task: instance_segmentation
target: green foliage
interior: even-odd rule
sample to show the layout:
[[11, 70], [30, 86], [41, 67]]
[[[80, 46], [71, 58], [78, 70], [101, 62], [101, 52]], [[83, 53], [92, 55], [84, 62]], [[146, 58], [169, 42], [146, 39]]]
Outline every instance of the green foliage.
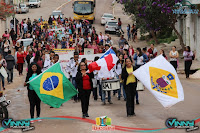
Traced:
[[151, 31], [155, 31], [153, 32], [159, 31], [163, 34], [162, 39], [163, 39], [170, 36], [171, 34], [172, 29], [172, 25], [175, 25], [177, 17], [177, 15], [175, 14], [173, 14], [172, 9], [174, 8], [174, 4], [182, 0], [121, 0], [121, 2], [124, 6], [124, 10], [128, 15], [132, 15], [133, 21], [136, 22], [137, 27], [140, 28], [141, 35]]
[[[158, 38], [158, 42], [161, 43], [166, 43], [170, 44], [171, 42], [176, 40], [177, 38], [176, 34], [175, 36], [171, 34], [171, 36], [167, 38]], [[148, 44], [151, 44], [156, 42], [153, 40], [149, 41], [148, 40]], [[162, 37], [163, 37], [163, 36], [162, 35]]]

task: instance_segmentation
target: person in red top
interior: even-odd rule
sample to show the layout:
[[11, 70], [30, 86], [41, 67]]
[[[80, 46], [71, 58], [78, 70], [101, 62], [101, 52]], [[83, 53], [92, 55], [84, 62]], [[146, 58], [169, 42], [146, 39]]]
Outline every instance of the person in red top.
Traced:
[[151, 59], [155, 58], [157, 55], [157, 50], [154, 46], [154, 44], [151, 44], [150, 48], [148, 50], [150, 58]]
[[19, 76], [24, 74], [22, 74], [23, 72], [24, 57], [24, 54], [21, 47], [18, 49], [17, 56], [17, 67], [19, 72]]
[[91, 46], [92, 49], [94, 49], [94, 54], [97, 54], [98, 53], [98, 49], [97, 45], [95, 41], [94, 40]]
[[46, 50], [50, 51], [50, 47], [46, 42], [45, 46]]
[[129, 53], [128, 51], [130, 57], [132, 57], [133, 59], [134, 51], [132, 44], [129, 49]]
[[9, 35], [7, 31], [5, 31], [5, 32], [2, 36], [2, 38], [7, 38], [9, 40], [10, 35]]
[[81, 62], [79, 65], [78, 70], [75, 81], [76, 81], [77, 86], [79, 93], [81, 97], [81, 104], [83, 116], [82, 117], [84, 118], [89, 117], [88, 112], [89, 101], [91, 92], [91, 90], [93, 87], [92, 78], [94, 78], [94, 74], [92, 73], [87, 73], [87, 68], [85, 62]]

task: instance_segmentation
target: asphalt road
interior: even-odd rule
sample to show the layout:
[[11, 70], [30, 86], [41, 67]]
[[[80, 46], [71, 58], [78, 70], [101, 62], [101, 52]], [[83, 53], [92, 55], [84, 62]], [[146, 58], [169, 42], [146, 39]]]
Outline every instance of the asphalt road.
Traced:
[[[71, 100], [63, 104], [63, 107], [56, 109], [57, 108], [50, 109], [48, 105], [42, 103], [41, 108], [41, 117], [64, 116], [70, 118], [66, 116], [72, 116], [76, 118], [68, 120], [50, 120], [45, 119], [41, 122], [35, 122], [33, 125], [35, 126], [35, 130], [28, 132], [33, 133], [92, 133], [92, 126], [95, 119], [97, 117], [106, 115], [112, 119], [112, 125], [116, 125], [121, 126], [135, 128], [166, 128], [165, 123], [166, 119], [171, 118], [176, 118], [179, 120], [191, 120], [200, 117], [200, 87], [199, 80], [186, 80], [184, 75], [179, 75], [182, 84], [184, 89], [185, 97], [185, 101], [179, 103], [168, 109], [165, 109], [153, 96], [149, 91], [145, 89], [144, 91], [139, 92], [139, 97], [140, 105], [136, 105], [135, 112], [137, 116], [128, 118], [126, 116], [125, 101], [122, 100], [118, 101], [116, 96], [112, 96], [113, 105], [108, 104], [103, 107], [99, 98], [98, 101], [94, 101], [91, 95], [89, 110], [90, 121], [79, 119], [82, 115], [81, 110], [81, 103], [75, 103]], [[22, 86], [25, 80], [25, 76], [19, 77], [16, 70], [14, 73], [14, 83], [6, 86], [5, 94], [7, 95], [7, 99], [10, 99], [12, 102], [8, 108], [10, 117], [16, 120], [30, 118], [29, 109], [29, 102], [27, 96], [27, 89]], [[26, 14], [20, 14], [16, 16], [19, 19], [30, 17], [31, 19], [38, 18], [42, 15], [44, 19], [47, 19], [51, 12], [67, 1], [65, 0], [42, 0], [42, 7], [37, 9], [30, 9], [30, 13]], [[97, 0], [96, 13], [96, 20], [94, 25], [98, 32], [104, 32], [104, 27], [100, 25], [100, 17], [104, 12], [111, 13], [114, 11], [111, 5], [112, 0]], [[131, 22], [130, 18], [124, 15], [119, 5], [114, 8], [115, 16], [120, 17], [124, 20], [124, 25]], [[72, 16], [72, 6], [70, 2], [69, 4], [64, 6], [61, 9], [66, 16]], [[157, 132], [164, 133], [181, 133], [186, 132], [185, 129], [171, 129], [169, 130], [162, 130]], [[113, 133], [124, 132], [124, 129], [117, 127]], [[22, 131], [16, 129], [12, 130], [4, 131], [11, 133], [17, 133]], [[117, 42], [118, 38], [112, 35], [115, 43]], [[139, 44], [144, 45], [146, 44], [140, 43], [132, 45], [136, 46]], [[192, 132], [193, 133], [199, 133], [200, 130]], [[195, 125], [200, 126], [200, 124], [198, 123]], [[26, 75], [25, 70], [23, 75]]]

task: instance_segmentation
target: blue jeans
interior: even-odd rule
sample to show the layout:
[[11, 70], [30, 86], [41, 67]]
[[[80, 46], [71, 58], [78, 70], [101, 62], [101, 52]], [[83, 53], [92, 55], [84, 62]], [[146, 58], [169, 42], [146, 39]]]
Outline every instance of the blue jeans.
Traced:
[[13, 69], [8, 70], [7, 68], [7, 75], [8, 73], [7, 81], [9, 82], [13, 82]]
[[[102, 89], [102, 102], [105, 102], [106, 91], [103, 91]], [[107, 91], [108, 95], [108, 102], [112, 101], [111, 100], [111, 92], [109, 91]]]
[[138, 101], [138, 91], [136, 91], [136, 101]]
[[[77, 85], [75, 79], [75, 77], [72, 77], [72, 83], [77, 90]], [[75, 95], [74, 97], [74, 101], [78, 100], [78, 95]]]
[[[120, 87], [122, 87], [123, 91], [123, 95], [124, 99], [126, 99], [126, 95], [125, 90], [123, 84], [124, 83], [120, 83]], [[121, 89], [120, 92], [121, 94]], [[121, 95], [120, 94], [120, 96], [121, 96]]]
[[[121, 97], [121, 87], [123, 90], [123, 95], [124, 99], [126, 99], [126, 95], [123, 85], [123, 83], [120, 83], [120, 89], [117, 90], [118, 94], [118, 98]], [[119, 76], [117, 76], [117, 79], [119, 79]]]
[[99, 95], [101, 98], [102, 101], [102, 87], [99, 80], [98, 79], [97, 83], [99, 86]]
[[0, 74], [0, 77], [2, 81], [2, 86], [4, 89], [4, 78], [2, 74]]
[[130, 40], [130, 31], [127, 31], [128, 41]]

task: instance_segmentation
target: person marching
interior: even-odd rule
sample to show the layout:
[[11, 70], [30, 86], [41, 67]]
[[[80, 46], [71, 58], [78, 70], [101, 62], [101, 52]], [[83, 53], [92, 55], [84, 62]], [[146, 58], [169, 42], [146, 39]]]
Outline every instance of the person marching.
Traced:
[[178, 60], [179, 54], [177, 50], [176, 52], [176, 46], [173, 46], [172, 49], [169, 54], [170, 58], [170, 62], [172, 66], [173, 66], [175, 70], [177, 70], [178, 64]]
[[[38, 63], [33, 63], [35, 62], [31, 63], [29, 68], [28, 71], [24, 85], [25, 86], [27, 86], [28, 94], [28, 96], [30, 104], [30, 112], [31, 118], [34, 118], [34, 110], [36, 105], [37, 117], [38, 119], [40, 116], [41, 109], [40, 106], [41, 101], [34, 90], [33, 91], [33, 87], [26, 82], [30, 81], [36, 77], [41, 73], [41, 68], [36, 64]], [[33, 123], [33, 121], [30, 122]], [[41, 121], [40, 119], [39, 121]]]
[[[122, 68], [124, 63], [124, 59], [123, 54], [119, 54], [119, 60], [118, 60], [116, 65], [115, 68], [115, 72], [117, 76], [117, 77], [121, 82], [121, 78]], [[120, 81], [120, 88], [116, 91], [118, 91], [118, 100], [120, 100], [121, 96], [121, 88], [123, 88], [124, 101], [125, 99], [126, 101], [126, 96], [123, 86], [123, 85]]]
[[122, 71], [122, 78], [124, 81], [124, 87], [126, 94], [126, 103], [127, 117], [134, 116], [135, 116], [134, 107], [135, 101], [134, 103], [135, 98], [134, 98], [136, 94], [137, 81], [134, 75], [133, 74], [133, 73], [136, 69], [137, 68], [132, 65], [133, 64], [132, 60], [130, 58], [126, 58], [125, 61], [125, 66]]
[[[75, 81], [78, 68], [79, 64], [79, 59], [78, 61], [79, 57], [79, 53], [78, 52], [74, 52], [74, 58], [72, 60], [71, 59], [69, 64], [70, 68], [72, 77], [72, 83], [77, 90], [77, 88], [76, 81]], [[78, 97], [76, 94], [74, 97], [74, 101], [77, 102], [78, 102], [79, 98], [80, 98], [78, 94]]]
[[92, 73], [87, 73], [87, 68], [85, 62], [81, 62], [79, 65], [77, 74], [76, 75], [75, 81], [76, 81], [77, 86], [80, 96], [81, 100], [82, 114], [83, 112], [82, 117], [83, 118], [89, 117], [88, 112], [89, 101], [92, 88], [93, 88], [92, 78], [94, 78], [94, 74]]
[[191, 64], [192, 66], [192, 61], [194, 57], [194, 53], [191, 51], [189, 46], [187, 46], [185, 51], [183, 53], [185, 64], [185, 70], [186, 78], [189, 78], [190, 70]]

